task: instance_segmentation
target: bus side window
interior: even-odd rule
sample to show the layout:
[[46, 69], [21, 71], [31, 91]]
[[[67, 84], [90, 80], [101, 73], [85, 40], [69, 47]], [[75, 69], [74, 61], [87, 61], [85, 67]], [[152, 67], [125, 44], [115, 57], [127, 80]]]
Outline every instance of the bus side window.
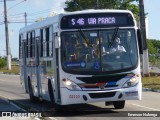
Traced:
[[40, 32], [40, 56], [43, 57], [43, 29], [41, 29]]
[[31, 35], [31, 57], [34, 58], [35, 56], [35, 32], [33, 31]]
[[53, 56], [53, 41], [52, 38], [53, 40], [52, 33], [52, 27], [53, 26], [49, 27], [49, 56]]
[[43, 29], [43, 57], [46, 57], [46, 29]]
[[30, 56], [30, 33], [27, 33], [27, 52], [26, 57], [29, 58]]
[[46, 30], [46, 56], [49, 57], [49, 28], [44, 29]]
[[52, 27], [48, 27], [40, 30], [41, 40], [41, 57], [48, 57], [53, 56], [52, 52], [53, 50], [53, 46], [52, 42], [53, 44], [52, 37]]
[[19, 35], [19, 57], [21, 60], [22, 56], [22, 47], [23, 35]]
[[32, 31], [30, 34], [30, 47], [29, 45], [30, 49], [30, 57], [32, 58], [33, 53], [32, 55], [32, 50], [33, 46], [32, 48], [33, 41], [32, 36]]

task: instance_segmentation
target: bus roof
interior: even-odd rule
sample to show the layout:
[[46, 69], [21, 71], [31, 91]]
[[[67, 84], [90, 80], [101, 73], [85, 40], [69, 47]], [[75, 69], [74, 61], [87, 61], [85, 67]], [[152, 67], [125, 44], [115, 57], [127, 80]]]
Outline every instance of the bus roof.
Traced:
[[42, 28], [46, 26], [53, 25], [51, 24], [58, 23], [56, 24], [60, 23], [60, 20], [61, 16], [68, 15], [81, 14], [96, 13], [129, 13], [133, 16], [132, 12], [128, 10], [111, 9], [89, 9], [87, 10], [79, 11], [71, 12], [67, 12], [61, 13], [52, 17], [49, 17], [39, 22], [34, 23], [25, 27], [21, 28], [19, 32], [20, 34], [25, 32], [34, 30], [35, 29]]
[[104, 12], [111, 13], [115, 13], [113, 12], [118, 13], [131, 13], [132, 15], [132, 12], [128, 10], [124, 10], [114, 9], [87, 9], [89, 10], [77, 11], [73, 12], [69, 12], [61, 13], [65, 15], [65, 14], [69, 15], [70, 14], [79, 14], [92, 13], [96, 13], [94, 12], [98, 13], [102, 13]]

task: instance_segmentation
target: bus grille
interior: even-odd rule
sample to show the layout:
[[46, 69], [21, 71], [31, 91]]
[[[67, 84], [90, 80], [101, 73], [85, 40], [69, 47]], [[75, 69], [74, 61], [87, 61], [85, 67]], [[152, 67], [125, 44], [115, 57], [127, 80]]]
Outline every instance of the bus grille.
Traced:
[[103, 93], [89, 93], [89, 96], [92, 98], [105, 98], [114, 97], [116, 93], [117, 92], [107, 92]]
[[77, 79], [87, 84], [93, 84], [97, 83], [101, 82], [99, 83], [104, 82], [116, 82], [125, 77], [126, 76], [128, 75], [126, 74], [120, 74], [116, 75], [112, 75], [104, 76], [99, 76], [85, 77], [77, 77]]

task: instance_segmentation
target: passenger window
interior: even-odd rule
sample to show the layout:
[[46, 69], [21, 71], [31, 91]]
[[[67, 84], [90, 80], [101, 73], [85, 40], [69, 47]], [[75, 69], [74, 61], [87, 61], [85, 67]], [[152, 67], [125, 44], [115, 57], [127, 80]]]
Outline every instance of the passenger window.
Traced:
[[30, 56], [30, 33], [27, 33], [27, 52], [26, 57], [29, 58]]

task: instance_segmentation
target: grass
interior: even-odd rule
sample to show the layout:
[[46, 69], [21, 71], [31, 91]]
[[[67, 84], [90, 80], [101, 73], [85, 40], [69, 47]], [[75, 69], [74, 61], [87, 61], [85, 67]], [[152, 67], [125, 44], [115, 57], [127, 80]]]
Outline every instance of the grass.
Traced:
[[143, 77], [142, 80], [142, 86], [145, 88], [149, 88], [153, 89], [160, 90], [160, 76], [152, 76], [150, 77]]
[[19, 66], [14, 65], [10, 68], [13, 68], [11, 70], [7, 70], [7, 68], [6, 67], [2, 68], [0, 68], [0, 72], [6, 73], [9, 74], [19, 74], [20, 71]]

